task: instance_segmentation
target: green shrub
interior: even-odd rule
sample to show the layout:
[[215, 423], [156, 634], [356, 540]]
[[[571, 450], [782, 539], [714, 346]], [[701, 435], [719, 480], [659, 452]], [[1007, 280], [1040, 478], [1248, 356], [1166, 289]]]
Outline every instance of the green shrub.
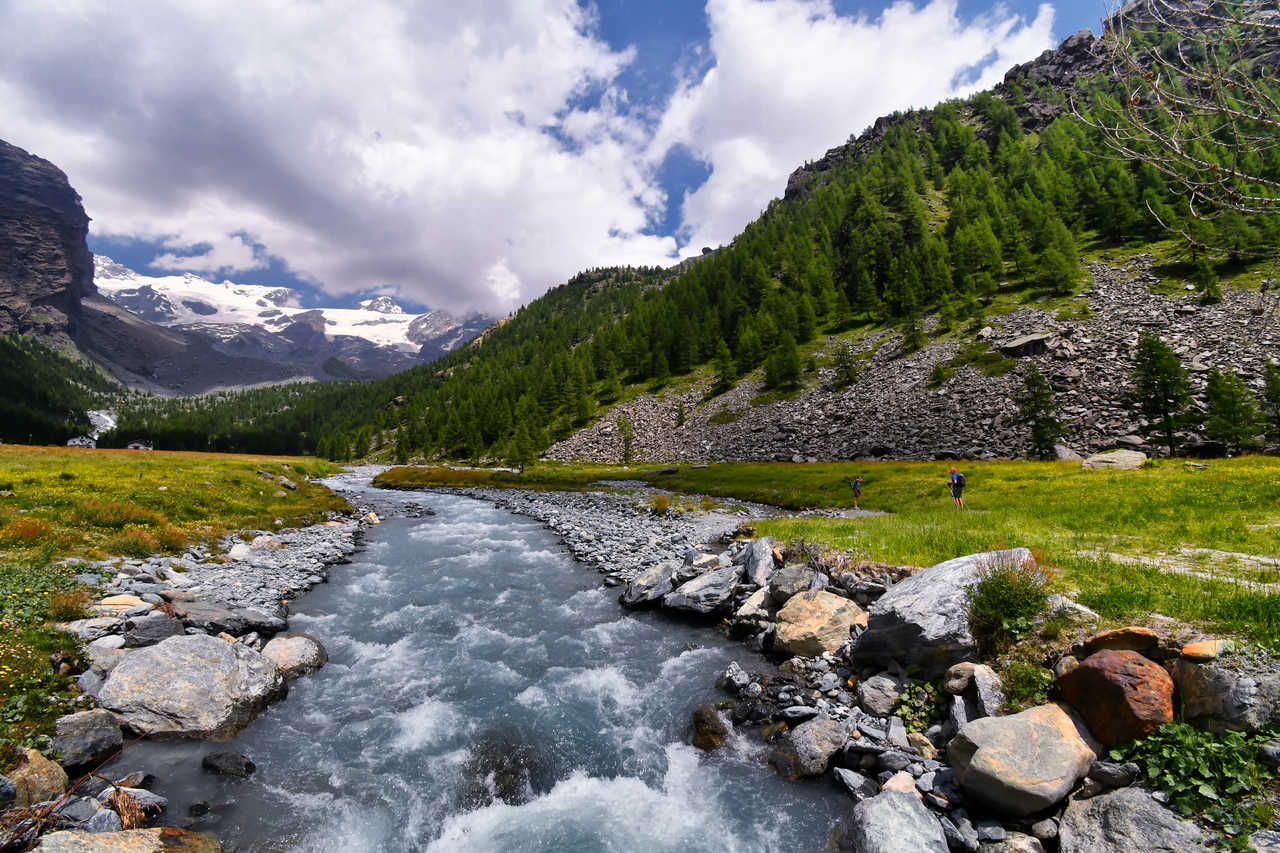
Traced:
[[729, 409], [725, 409], [714, 414], [708, 419], [710, 423], [720, 425], [732, 423], [740, 419], [742, 415], [741, 411]]
[[114, 553], [132, 557], [143, 558], [158, 552], [160, 548], [156, 538], [151, 531], [144, 527], [136, 525], [131, 525], [126, 527], [108, 541], [106, 547]]
[[664, 515], [671, 509], [671, 498], [667, 495], [657, 495], [652, 498], [650, 503], [653, 513], [659, 515]]
[[1000, 562], [983, 569], [979, 581], [968, 589], [970, 600], [970, 623], [974, 636], [982, 643], [998, 647], [1019, 639], [1029, 633], [1036, 617], [1046, 609], [1048, 593], [1043, 573], [1031, 563], [1008, 563]]
[[1015, 659], [1006, 664], [1001, 674], [1006, 701], [1006, 707], [1011, 713], [1043, 704], [1047, 701], [1049, 691], [1055, 680], [1052, 672], [1034, 661], [1023, 659]]

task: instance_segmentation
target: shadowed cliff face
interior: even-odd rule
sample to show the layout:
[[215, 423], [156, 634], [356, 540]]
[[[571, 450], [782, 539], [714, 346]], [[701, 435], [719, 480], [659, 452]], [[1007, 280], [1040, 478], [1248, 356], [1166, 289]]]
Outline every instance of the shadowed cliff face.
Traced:
[[0, 331], [50, 335], [68, 331], [78, 317], [80, 298], [94, 294], [92, 256], [85, 244], [89, 220], [76, 193], [63, 172], [51, 163], [0, 140]]

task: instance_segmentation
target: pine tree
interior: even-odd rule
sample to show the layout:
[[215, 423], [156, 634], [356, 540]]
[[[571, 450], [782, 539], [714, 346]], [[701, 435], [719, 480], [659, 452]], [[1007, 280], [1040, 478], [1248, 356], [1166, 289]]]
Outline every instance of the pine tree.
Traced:
[[1133, 380], [1133, 398], [1140, 412], [1148, 422], [1146, 429], [1147, 434], [1161, 436], [1170, 456], [1176, 452], [1176, 431], [1195, 422], [1191, 411], [1191, 398], [1187, 373], [1176, 353], [1160, 338], [1152, 332], [1144, 332], [1139, 336]]
[[1197, 261], [1194, 276], [1194, 281], [1202, 304], [1215, 304], [1222, 301], [1223, 295], [1218, 275], [1212, 266], [1205, 257], [1201, 256]]
[[677, 427], [681, 427], [685, 425], [687, 416], [685, 404], [683, 400], [680, 400], [678, 404], [676, 424]]
[[731, 387], [736, 379], [735, 365], [731, 354], [724, 340], [720, 339], [717, 343], [713, 364], [715, 375], [713, 390], [718, 393]]
[[1066, 428], [1056, 417], [1057, 408], [1051, 385], [1035, 364], [1030, 364], [1024, 375], [1024, 391], [1013, 399], [1017, 408], [1017, 414], [1012, 423], [1030, 427], [1030, 438], [1033, 450], [1041, 459], [1053, 459], [1055, 455], [1055, 444], [1066, 432]]
[[903, 338], [902, 347], [905, 353], [913, 353], [921, 349], [925, 344], [925, 336], [920, 315], [914, 312], [908, 319], [903, 331]]
[[506, 466], [516, 468], [523, 475], [526, 466], [534, 461], [536, 457], [536, 452], [533, 441], [526, 424], [522, 422], [515, 427], [514, 435], [508, 445], [506, 460]]
[[837, 388], [847, 387], [857, 382], [858, 368], [857, 361], [852, 346], [842, 343], [837, 346], [835, 354], [835, 375], [834, 380]]
[[801, 365], [795, 340], [788, 332], [783, 332], [777, 346], [766, 362], [765, 381], [766, 388], [793, 388], [799, 385], [801, 374]]
[[629, 464], [633, 459], [635, 435], [633, 424], [626, 413], [622, 413], [617, 418], [616, 425], [622, 444], [622, 464]]
[[1077, 274], [1077, 266], [1070, 261], [1054, 246], [1050, 246], [1041, 255], [1037, 263], [1038, 280], [1041, 285], [1059, 295], [1069, 295], [1074, 291]]
[[1243, 449], [1256, 446], [1263, 424], [1256, 400], [1245, 384], [1235, 372], [1230, 370], [1222, 371], [1215, 369], [1210, 375], [1206, 389], [1207, 413], [1205, 432], [1209, 438], [1222, 444], [1228, 456], [1238, 455]]
[[1280, 442], [1280, 365], [1273, 361], [1269, 361], [1266, 366], [1264, 375], [1263, 404], [1263, 413], [1266, 424], [1266, 429], [1269, 439], [1274, 442]]

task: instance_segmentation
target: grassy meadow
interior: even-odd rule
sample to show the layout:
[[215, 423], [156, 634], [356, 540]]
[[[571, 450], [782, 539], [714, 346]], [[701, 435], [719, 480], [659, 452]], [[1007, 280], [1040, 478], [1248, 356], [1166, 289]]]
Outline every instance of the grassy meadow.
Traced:
[[[1078, 591], [1081, 601], [1111, 620], [1133, 620], [1153, 612], [1272, 643], [1280, 633], [1280, 596], [1274, 588], [1236, 583], [1280, 584], [1280, 571], [1224, 558], [1179, 554], [1179, 549], [1204, 549], [1265, 556], [1280, 555], [1280, 460], [1257, 456], [1208, 462], [1204, 469], [1184, 465], [1182, 460], [1156, 460], [1147, 468], [1128, 472], [1083, 470], [1078, 463], [1003, 461], [957, 463], [967, 476], [966, 511], [956, 511], [950, 498], [947, 462], [893, 462], [722, 464], [699, 468], [681, 466], [673, 476], [640, 467], [549, 465], [528, 468], [524, 474], [482, 469], [398, 468], [386, 472], [378, 482], [392, 487], [469, 486], [580, 489], [600, 480], [641, 480], [675, 492], [758, 502], [789, 510], [851, 508], [850, 477], [864, 476], [861, 507], [886, 514], [852, 519], [802, 515], [766, 520], [753, 525], [764, 535], [823, 543], [860, 559], [925, 566], [964, 554], [1002, 547], [1026, 546], [1036, 551], [1061, 588]], [[1153, 562], [1173, 560], [1190, 563], [1207, 578], [1162, 571]]]
[[[15, 760], [17, 746], [47, 748], [53, 720], [75, 705], [69, 680], [50, 667], [50, 655], [76, 654], [74, 637], [50, 629], [50, 623], [82, 617], [90, 594], [73, 578], [76, 570], [57, 563], [68, 556], [89, 559], [181, 552], [192, 543], [211, 543], [233, 530], [310, 524], [323, 519], [327, 511], [346, 508], [345, 502], [324, 488], [305, 482], [304, 477], [330, 474], [334, 466], [314, 459], [32, 447], [0, 445], [0, 772]], [[282, 475], [297, 484], [296, 491], [280, 487], [273, 478]]]

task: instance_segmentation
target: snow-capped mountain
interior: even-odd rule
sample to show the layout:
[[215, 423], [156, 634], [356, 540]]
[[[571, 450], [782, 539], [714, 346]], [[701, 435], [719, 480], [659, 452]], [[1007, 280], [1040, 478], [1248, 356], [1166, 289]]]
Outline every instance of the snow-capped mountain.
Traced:
[[433, 360], [471, 340], [494, 320], [479, 314], [461, 318], [438, 311], [409, 315], [388, 296], [371, 297], [349, 310], [332, 307], [303, 307], [300, 293], [290, 288], [212, 281], [196, 275], [144, 275], [99, 254], [95, 260], [93, 283], [110, 308], [173, 331], [186, 343], [176, 343], [173, 354], [139, 360], [127, 368], [147, 380], [184, 393], [198, 393], [202, 389], [300, 378], [339, 379], [382, 377]]
[[242, 284], [229, 281], [214, 282], [193, 274], [158, 276], [143, 275], [99, 254], [95, 259], [94, 283], [102, 296], [154, 323], [204, 333], [227, 343], [240, 338], [252, 327], [271, 334], [281, 333], [300, 323], [327, 339], [358, 338], [377, 346], [428, 360], [452, 350], [472, 337], [493, 321], [481, 315], [460, 319], [441, 311], [409, 315], [387, 295], [361, 301], [356, 308], [303, 308], [299, 294], [290, 288]]

